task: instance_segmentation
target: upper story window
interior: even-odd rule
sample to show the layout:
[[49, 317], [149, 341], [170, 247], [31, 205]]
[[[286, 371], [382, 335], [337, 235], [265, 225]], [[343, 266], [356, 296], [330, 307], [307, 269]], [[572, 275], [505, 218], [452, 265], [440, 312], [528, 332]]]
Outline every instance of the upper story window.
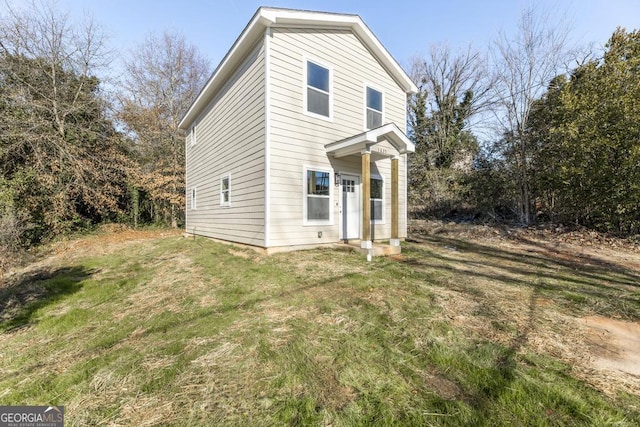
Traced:
[[306, 112], [328, 118], [331, 118], [331, 69], [307, 60], [306, 65]]
[[383, 118], [383, 93], [368, 86], [366, 88], [366, 129], [373, 129], [382, 126]]
[[196, 127], [194, 124], [190, 129], [188, 137], [189, 139], [189, 145], [192, 146], [196, 145]]

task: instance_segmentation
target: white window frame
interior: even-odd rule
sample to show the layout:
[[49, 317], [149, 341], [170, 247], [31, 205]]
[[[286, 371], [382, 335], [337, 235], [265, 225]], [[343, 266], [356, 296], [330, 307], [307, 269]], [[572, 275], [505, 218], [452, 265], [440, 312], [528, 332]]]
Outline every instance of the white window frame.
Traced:
[[[305, 57], [303, 61], [302, 79], [303, 85], [303, 113], [308, 116], [321, 119], [327, 121], [333, 121], [333, 67], [321, 61]], [[329, 89], [328, 93], [329, 99], [328, 101], [329, 105], [329, 116], [325, 116], [321, 114], [315, 113], [308, 110], [308, 91], [309, 87], [308, 82], [308, 76], [307, 72], [308, 68], [308, 63], [312, 63], [328, 70], [329, 72]], [[326, 93], [314, 87], [311, 88], [322, 93]]]
[[192, 187], [191, 190], [190, 205], [190, 209], [193, 210], [197, 210], [197, 187]]
[[371, 174], [370, 178], [371, 180], [376, 179], [382, 181], [381, 192], [382, 199], [375, 199], [372, 197], [370, 197], [370, 201], [376, 200], [380, 200], [381, 204], [381, 219], [377, 220], [373, 218], [372, 211], [371, 214], [371, 222], [375, 224], [386, 224], [386, 217], [385, 213], [386, 209], [385, 202], [386, 180], [380, 175], [375, 174]]
[[[303, 226], [332, 225], [334, 220], [333, 207], [334, 187], [333, 183], [335, 178], [334, 175], [334, 171], [330, 168], [319, 166], [304, 165], [303, 168], [302, 183], [303, 189], [302, 194], [303, 216]], [[309, 220], [308, 215], [307, 198], [309, 197], [308, 192], [308, 185], [307, 180], [309, 170], [320, 172], [329, 172], [329, 220]], [[311, 197], [327, 197], [325, 196], [315, 196], [311, 195]]]
[[[220, 206], [231, 206], [231, 173], [221, 176], [220, 181]], [[227, 190], [223, 190], [223, 180], [224, 180], [227, 179], [228, 181], [228, 186]], [[224, 202], [224, 193], [227, 192], [228, 194], [228, 200]]]
[[[382, 111], [380, 111], [381, 115], [381, 126], [385, 124], [385, 93], [382, 89], [371, 84], [365, 83], [363, 91], [363, 110], [364, 114], [363, 121], [363, 129], [366, 131], [372, 129], [367, 126], [367, 113], [370, 108], [367, 104], [367, 89], [371, 89], [376, 91], [380, 93], [382, 100], [381, 99], [382, 105]], [[379, 111], [371, 108], [372, 111]]]

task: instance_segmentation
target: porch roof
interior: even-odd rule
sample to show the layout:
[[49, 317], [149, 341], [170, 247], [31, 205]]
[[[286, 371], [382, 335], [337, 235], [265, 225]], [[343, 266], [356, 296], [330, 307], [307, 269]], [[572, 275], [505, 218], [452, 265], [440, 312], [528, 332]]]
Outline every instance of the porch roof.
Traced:
[[342, 140], [330, 143], [325, 145], [326, 153], [334, 157], [341, 157], [349, 155], [358, 154], [369, 149], [376, 144], [386, 140], [398, 151], [398, 154], [403, 154], [411, 152], [415, 152], [415, 146], [404, 133], [395, 123], [390, 123], [385, 125]]

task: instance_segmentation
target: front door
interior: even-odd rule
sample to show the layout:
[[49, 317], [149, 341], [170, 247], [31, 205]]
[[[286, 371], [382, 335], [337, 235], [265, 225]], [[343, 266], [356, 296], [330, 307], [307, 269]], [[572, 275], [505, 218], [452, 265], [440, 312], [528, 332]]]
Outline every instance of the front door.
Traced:
[[346, 175], [341, 175], [342, 199], [342, 231], [341, 229], [342, 240], [356, 239], [360, 239], [360, 178], [356, 176]]

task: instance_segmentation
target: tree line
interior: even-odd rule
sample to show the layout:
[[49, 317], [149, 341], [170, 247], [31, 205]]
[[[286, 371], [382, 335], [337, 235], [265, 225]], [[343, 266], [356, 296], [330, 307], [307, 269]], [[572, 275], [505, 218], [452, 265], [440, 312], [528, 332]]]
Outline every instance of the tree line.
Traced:
[[[434, 45], [428, 55], [414, 60], [410, 72], [420, 91], [408, 103], [409, 134], [418, 147], [409, 170], [410, 205], [414, 215], [462, 216], [527, 224], [541, 220], [583, 225], [605, 231], [635, 235], [640, 224], [640, 33], [617, 29], [601, 55], [568, 48], [568, 28], [533, 10], [523, 11], [517, 34], [501, 34], [485, 52], [469, 48], [458, 53], [443, 45]], [[103, 30], [91, 19], [78, 23], [49, 3], [33, 2], [23, 8], [9, 8], [0, 21], [0, 251], [15, 250], [100, 223], [158, 224], [180, 228], [184, 220], [184, 140], [177, 123], [211, 73], [210, 63], [182, 35], [170, 32], [151, 34], [126, 55], [110, 52]], [[116, 54], [124, 57], [121, 74], [114, 76], [113, 66]]]
[[123, 73], [111, 82], [98, 77], [104, 71], [109, 72], [116, 55], [109, 51], [105, 34], [93, 19], [75, 23], [52, 3], [34, 2], [23, 8], [9, 8], [0, 21], [0, 250], [8, 251], [35, 244], [56, 236], [105, 222], [125, 222], [133, 225], [154, 223], [179, 227], [183, 221], [184, 199], [184, 140], [178, 129], [180, 119], [210, 74], [210, 64], [181, 34], [167, 32], [149, 35], [123, 61]]
[[420, 91], [409, 101], [410, 136], [416, 144], [416, 154], [410, 158], [410, 204], [414, 215], [511, 222], [525, 225], [541, 221], [580, 226], [626, 236], [640, 233], [640, 32], [616, 29], [601, 53], [569, 45], [569, 26], [535, 9], [523, 10], [516, 35], [501, 34], [485, 52], [468, 49], [458, 53], [440, 45], [433, 46], [429, 55], [413, 60], [412, 73]]

